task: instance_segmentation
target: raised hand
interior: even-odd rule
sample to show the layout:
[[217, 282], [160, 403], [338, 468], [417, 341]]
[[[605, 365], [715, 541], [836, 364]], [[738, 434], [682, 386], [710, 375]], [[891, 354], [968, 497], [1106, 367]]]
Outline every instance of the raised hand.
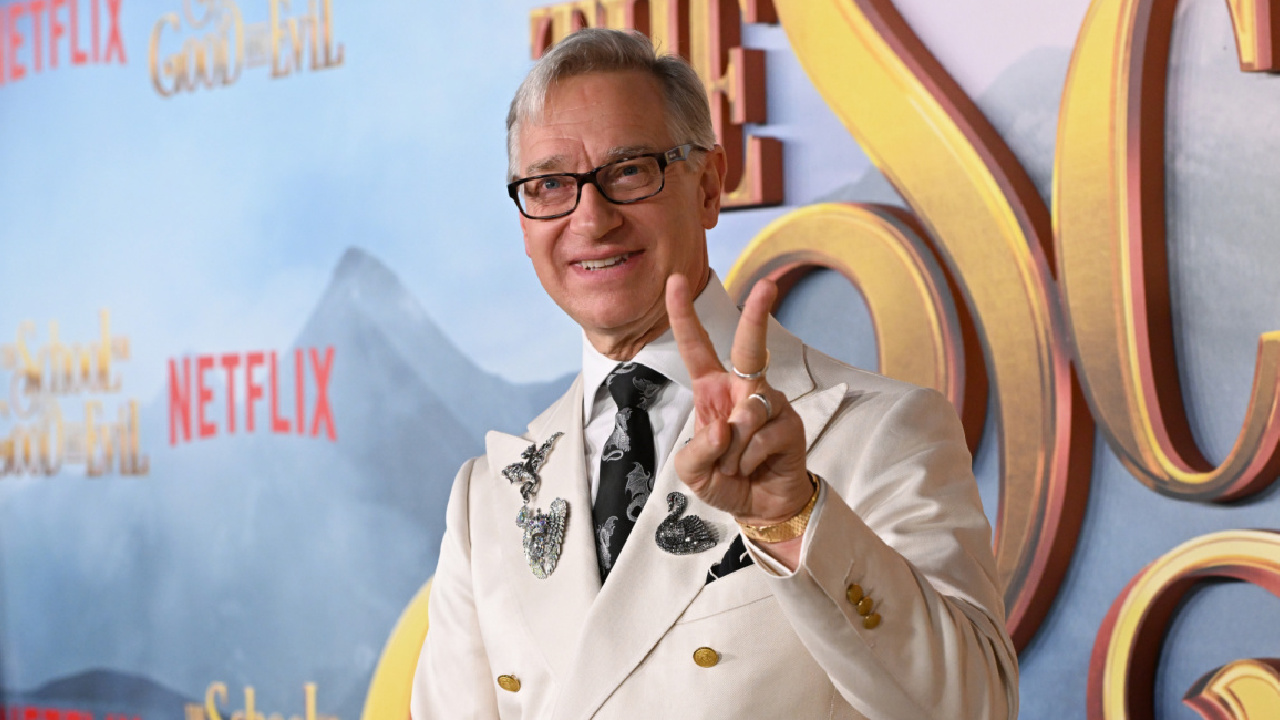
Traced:
[[[667, 281], [665, 301], [674, 336], [692, 381], [696, 414], [694, 438], [673, 457], [679, 478], [703, 501], [733, 515], [740, 524], [769, 525], [785, 521], [804, 509], [813, 492], [806, 470], [806, 450], [803, 423], [782, 393], [768, 386], [766, 376], [743, 378], [721, 365], [711, 341], [694, 312], [693, 300], [687, 279], [676, 274]], [[731, 352], [731, 363], [741, 373], [752, 374], [765, 369], [768, 361], [767, 345], [768, 313], [778, 291], [772, 280], [760, 280], [752, 290], [741, 315]]]

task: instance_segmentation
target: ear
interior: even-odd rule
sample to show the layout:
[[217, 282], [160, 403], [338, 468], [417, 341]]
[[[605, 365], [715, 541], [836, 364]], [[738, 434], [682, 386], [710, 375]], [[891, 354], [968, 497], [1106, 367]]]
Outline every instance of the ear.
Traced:
[[717, 225], [720, 208], [720, 202], [727, 171], [727, 158], [724, 148], [718, 144], [707, 153], [702, 166], [702, 173], [700, 179], [700, 216], [704, 229], [711, 229]]

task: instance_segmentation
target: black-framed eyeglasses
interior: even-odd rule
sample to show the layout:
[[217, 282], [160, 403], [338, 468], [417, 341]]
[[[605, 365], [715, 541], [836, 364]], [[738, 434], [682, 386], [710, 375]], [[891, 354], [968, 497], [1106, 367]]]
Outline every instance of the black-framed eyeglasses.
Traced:
[[687, 160], [694, 150], [708, 150], [690, 142], [665, 151], [643, 154], [610, 162], [583, 173], [557, 173], [537, 175], [516, 180], [507, 185], [509, 194], [523, 215], [530, 219], [553, 219], [571, 214], [578, 207], [584, 183], [594, 185], [604, 199], [614, 204], [629, 204], [657, 195], [665, 187], [665, 170], [670, 163]]

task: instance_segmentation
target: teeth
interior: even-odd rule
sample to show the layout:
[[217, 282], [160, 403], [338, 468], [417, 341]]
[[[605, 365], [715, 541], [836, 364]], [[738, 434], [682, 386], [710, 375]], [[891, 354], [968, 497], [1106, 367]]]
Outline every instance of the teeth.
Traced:
[[583, 260], [579, 262], [580, 266], [588, 270], [597, 270], [611, 267], [620, 263], [628, 258], [631, 254], [624, 254], [615, 257], [598, 260]]

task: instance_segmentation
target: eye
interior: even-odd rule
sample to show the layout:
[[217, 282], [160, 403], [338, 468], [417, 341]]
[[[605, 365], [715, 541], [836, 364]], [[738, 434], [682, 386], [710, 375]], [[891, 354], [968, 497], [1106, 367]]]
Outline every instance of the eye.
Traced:
[[550, 176], [543, 178], [539, 178], [527, 181], [523, 184], [522, 189], [525, 196], [531, 198], [559, 197], [565, 193], [572, 193], [573, 189], [572, 178], [564, 176]]

